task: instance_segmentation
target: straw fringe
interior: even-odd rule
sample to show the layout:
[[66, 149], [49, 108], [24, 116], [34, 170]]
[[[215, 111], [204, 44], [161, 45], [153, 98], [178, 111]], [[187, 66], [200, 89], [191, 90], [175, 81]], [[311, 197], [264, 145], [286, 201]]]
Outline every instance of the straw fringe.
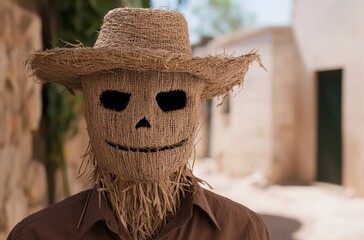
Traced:
[[40, 84], [57, 83], [64, 85], [67, 89], [82, 90], [82, 85], [80, 80], [80, 76], [122, 68], [127, 70], [142, 71], [154, 70], [164, 72], [184, 72], [191, 73], [205, 81], [205, 86], [200, 99], [205, 100], [215, 96], [223, 95], [230, 91], [236, 85], [243, 84], [244, 76], [252, 62], [256, 61], [259, 65], [265, 69], [262, 63], [260, 55], [256, 52], [237, 57], [230, 57], [225, 55], [211, 56], [204, 58], [197, 57], [193, 58], [187, 55], [177, 55], [161, 50], [157, 52], [146, 49], [135, 49], [131, 50], [108, 47], [109, 48], [98, 48], [56, 49], [40, 52], [33, 53], [26, 61], [26, 65], [29, 73]]
[[[150, 240], [159, 233], [161, 229], [177, 212], [183, 200], [188, 192], [191, 191], [192, 179], [199, 180], [193, 176], [192, 171], [186, 163], [181, 166], [164, 181], [156, 182], [135, 182], [123, 180], [111, 173], [106, 171], [97, 164], [91, 147], [89, 147], [82, 160], [84, 162], [81, 166], [93, 165], [92, 169], [86, 170], [83, 169], [79, 171], [82, 174], [87, 174], [92, 184], [97, 186], [99, 193], [99, 204], [101, 204], [103, 198], [102, 195], [108, 199], [119, 221], [129, 232], [134, 240]], [[78, 223], [82, 221], [82, 215]]]

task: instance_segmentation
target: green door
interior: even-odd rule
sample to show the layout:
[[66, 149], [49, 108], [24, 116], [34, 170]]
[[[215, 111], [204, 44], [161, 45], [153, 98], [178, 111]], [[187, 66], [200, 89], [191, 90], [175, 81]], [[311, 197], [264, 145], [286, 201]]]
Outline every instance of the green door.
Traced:
[[318, 145], [317, 150], [317, 180], [320, 181], [336, 184], [342, 184], [342, 133], [341, 129], [342, 117], [342, 70], [332, 70], [330, 71], [322, 71], [317, 73], [318, 93], [317, 132], [317, 141]]

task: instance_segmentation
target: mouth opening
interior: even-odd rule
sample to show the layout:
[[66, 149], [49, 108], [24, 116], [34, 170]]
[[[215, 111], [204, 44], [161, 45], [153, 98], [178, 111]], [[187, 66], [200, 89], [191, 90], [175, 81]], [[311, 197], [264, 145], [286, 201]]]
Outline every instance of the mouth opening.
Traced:
[[175, 148], [180, 147], [186, 143], [188, 141], [185, 139], [175, 144], [166, 146], [158, 147], [150, 147], [138, 148], [130, 147], [123, 145], [116, 144], [106, 140], [105, 141], [108, 145], [119, 150], [124, 151], [140, 152], [144, 153], [153, 152], [157, 152], [162, 151], [171, 150]]

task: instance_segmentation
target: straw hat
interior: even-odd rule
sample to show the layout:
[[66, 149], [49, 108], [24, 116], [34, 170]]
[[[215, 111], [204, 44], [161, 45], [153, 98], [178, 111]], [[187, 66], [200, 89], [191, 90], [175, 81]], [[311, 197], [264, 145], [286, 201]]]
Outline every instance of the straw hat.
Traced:
[[206, 83], [201, 96], [202, 101], [212, 97], [225, 94], [234, 86], [242, 82], [249, 65], [254, 61], [260, 62], [260, 55], [253, 53], [237, 57], [218, 56], [198, 57], [192, 57], [186, 21], [180, 12], [157, 9], [138, 9], [118, 8], [108, 12], [104, 18], [98, 37], [94, 47], [87, 47], [79, 46], [72, 48], [57, 48], [45, 51], [36, 51], [26, 61], [29, 72], [41, 83], [59, 83], [71, 90], [82, 90], [80, 77], [87, 74], [121, 68], [136, 71], [154, 70], [164, 72], [184, 72], [192, 74], [200, 78]]

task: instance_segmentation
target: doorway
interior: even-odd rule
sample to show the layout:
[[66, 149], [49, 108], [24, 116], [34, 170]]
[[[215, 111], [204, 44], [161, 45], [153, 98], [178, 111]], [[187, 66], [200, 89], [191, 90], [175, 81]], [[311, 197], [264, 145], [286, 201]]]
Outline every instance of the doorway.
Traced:
[[324, 71], [317, 72], [317, 145], [317, 181], [327, 182], [340, 185], [342, 182], [342, 132], [341, 128], [342, 124], [342, 72], [341, 68], [336, 70]]

